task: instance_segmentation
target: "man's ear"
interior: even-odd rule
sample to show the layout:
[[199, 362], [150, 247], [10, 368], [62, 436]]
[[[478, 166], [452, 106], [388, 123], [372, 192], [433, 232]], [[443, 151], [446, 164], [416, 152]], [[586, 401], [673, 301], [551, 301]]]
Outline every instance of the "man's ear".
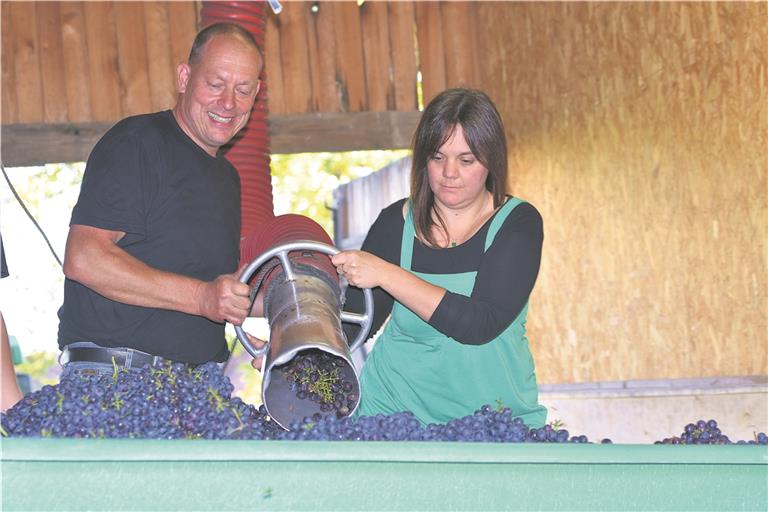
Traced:
[[176, 87], [178, 93], [185, 93], [187, 86], [191, 73], [191, 69], [189, 65], [185, 63], [182, 63], [177, 66], [176, 73]]

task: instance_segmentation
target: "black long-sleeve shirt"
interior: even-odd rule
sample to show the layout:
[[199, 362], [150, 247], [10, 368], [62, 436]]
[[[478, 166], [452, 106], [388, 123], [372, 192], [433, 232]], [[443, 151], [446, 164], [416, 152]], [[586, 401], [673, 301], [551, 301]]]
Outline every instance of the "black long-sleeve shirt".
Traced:
[[[491, 341], [510, 325], [526, 304], [535, 283], [539, 270], [543, 237], [542, 217], [530, 203], [521, 203], [509, 214], [488, 250], [484, 251], [485, 240], [493, 217], [488, 220], [475, 235], [459, 246], [439, 249], [428, 247], [415, 239], [411, 269], [415, 272], [435, 274], [450, 274], [477, 271], [475, 285], [469, 297], [447, 291], [429, 321], [430, 326], [464, 344], [479, 345]], [[361, 249], [399, 266], [404, 223], [402, 214], [404, 198], [383, 209], [370, 229]], [[377, 332], [391, 312], [394, 301], [393, 297], [379, 287], [373, 290], [374, 306], [374, 318], [369, 336]], [[360, 289], [348, 286], [344, 310], [361, 313], [364, 307], [363, 295]], [[357, 326], [344, 325], [349, 340], [357, 333]]]

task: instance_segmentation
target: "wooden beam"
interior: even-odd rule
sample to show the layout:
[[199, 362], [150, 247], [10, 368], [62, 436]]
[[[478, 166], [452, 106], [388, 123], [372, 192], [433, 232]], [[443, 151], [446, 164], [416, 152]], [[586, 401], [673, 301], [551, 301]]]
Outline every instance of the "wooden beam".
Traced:
[[[311, 152], [337, 152], [359, 150], [392, 149], [402, 149], [410, 146], [411, 138], [421, 115], [418, 111], [403, 112], [390, 111], [382, 112], [303, 114], [274, 116], [269, 119], [272, 154]], [[47, 163], [74, 162], [85, 161], [94, 145], [114, 123], [108, 122], [90, 122], [86, 123], [34, 124], [2, 124], [0, 156], [5, 167], [41, 165]]]
[[325, 151], [336, 152], [358, 150], [393, 149], [401, 149], [410, 147], [411, 138], [421, 116], [419, 111], [402, 112], [394, 111], [377, 112], [302, 114], [273, 116], [269, 119], [272, 153], [276, 154]]
[[102, 122], [83, 122], [85, 123], [37, 124], [3, 124], [1, 134], [1, 156], [3, 166], [8, 167], [40, 165], [48, 163], [60, 163], [85, 161], [93, 146], [113, 123]]

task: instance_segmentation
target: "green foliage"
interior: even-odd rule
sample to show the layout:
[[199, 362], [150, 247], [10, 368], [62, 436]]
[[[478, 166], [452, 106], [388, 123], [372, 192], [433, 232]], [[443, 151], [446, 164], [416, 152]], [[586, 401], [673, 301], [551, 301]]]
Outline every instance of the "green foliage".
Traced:
[[[328, 403], [333, 402], [333, 395], [332, 386], [339, 381], [339, 369], [335, 368], [331, 371], [327, 371], [313, 365], [309, 367], [304, 368], [296, 380], [301, 384], [306, 384], [311, 392], [320, 396], [322, 400]], [[319, 376], [313, 383], [310, 376], [314, 374]]]
[[561, 420], [560, 419], [556, 419], [550, 422], [553, 429], [556, 430], [564, 429], [566, 427], [565, 423]]
[[304, 215], [318, 222], [332, 238], [333, 234], [333, 191], [340, 185], [375, 172], [388, 164], [409, 154], [409, 150], [382, 150], [378, 151], [357, 151], [341, 153], [308, 153], [281, 155], [271, 155], [271, 170], [275, 213], [278, 215], [286, 213], [294, 213]]
[[220, 395], [215, 389], [209, 387], [207, 391], [208, 391], [209, 401], [216, 409], [216, 411], [222, 411], [226, 406], [226, 402], [225, 398]]
[[29, 375], [30, 379], [37, 382], [41, 386], [49, 384], [52, 385], [58, 383], [58, 372], [54, 371], [57, 364], [57, 357], [55, 353], [44, 351], [36, 351], [26, 355], [23, 362], [15, 366], [16, 373], [23, 373]]
[[232, 383], [235, 388], [233, 395], [239, 397], [245, 402], [253, 405], [257, 407], [262, 403], [261, 391], [262, 385], [262, 374], [251, 366], [251, 356], [245, 350], [239, 342], [232, 344], [233, 339], [228, 339], [229, 343], [232, 348], [229, 367], [226, 372]]
[[85, 166], [82, 162], [70, 164], [47, 164], [43, 166], [23, 168], [6, 169], [17, 193], [35, 216], [40, 208], [40, 202], [64, 195], [71, 197], [70, 202], [75, 199], [83, 176]]

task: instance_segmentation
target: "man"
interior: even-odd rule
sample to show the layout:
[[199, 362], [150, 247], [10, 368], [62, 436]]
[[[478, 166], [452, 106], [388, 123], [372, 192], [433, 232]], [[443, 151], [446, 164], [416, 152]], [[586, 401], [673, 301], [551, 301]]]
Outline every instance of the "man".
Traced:
[[178, 98], [174, 110], [130, 117], [119, 122], [100, 140], [89, 157], [78, 201], [73, 211], [64, 262], [65, 292], [60, 314], [58, 342], [66, 362], [64, 371], [86, 370], [107, 371], [114, 364], [130, 367], [144, 366], [160, 358], [194, 364], [226, 360], [228, 352], [224, 336], [224, 322], [241, 325], [250, 311], [249, 287], [236, 278], [240, 232], [240, 180], [233, 166], [217, 153], [247, 122], [259, 90], [263, 57], [251, 33], [235, 24], [221, 23], [204, 28], [196, 37], [187, 63], [178, 65], [176, 75]]

